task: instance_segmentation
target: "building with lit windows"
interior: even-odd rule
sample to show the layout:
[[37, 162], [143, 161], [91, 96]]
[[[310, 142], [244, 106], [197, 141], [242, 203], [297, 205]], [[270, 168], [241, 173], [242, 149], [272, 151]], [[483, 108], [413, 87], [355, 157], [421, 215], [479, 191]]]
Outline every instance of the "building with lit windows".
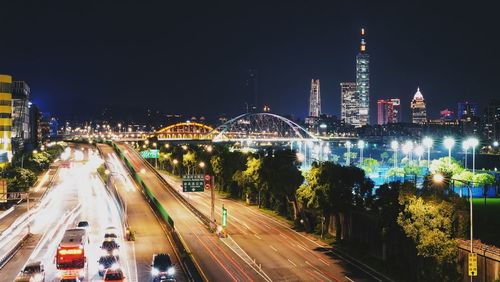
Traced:
[[370, 100], [369, 97], [370, 84], [369, 75], [369, 70], [370, 56], [366, 52], [365, 30], [363, 27], [361, 30], [361, 38], [360, 51], [356, 57], [356, 88], [357, 92], [359, 121], [359, 126], [370, 124], [369, 109]]
[[0, 165], [3, 165], [11, 161], [12, 155], [12, 149], [11, 145], [12, 131], [12, 77], [9, 75], [0, 75], [0, 140]]
[[355, 127], [360, 127], [359, 117], [358, 98], [357, 99], [358, 94], [356, 88], [356, 83], [352, 82], [340, 82], [341, 90], [341, 119], [345, 124], [352, 125]]
[[470, 120], [479, 116], [478, 111], [478, 105], [477, 103], [465, 102], [460, 102], [462, 103], [458, 103], [457, 108], [458, 109], [457, 114], [457, 118], [460, 120], [466, 120], [470, 121]]
[[320, 83], [319, 79], [312, 79], [311, 82], [310, 96], [309, 109], [309, 117], [313, 117], [318, 118], [321, 114], [321, 104], [320, 87]]
[[30, 88], [26, 82], [22, 81], [14, 81], [12, 84], [12, 100], [13, 104], [12, 121], [12, 146], [13, 152], [18, 152], [23, 150], [25, 143], [29, 142], [30, 136], [29, 110], [30, 104], [29, 100], [30, 98]]
[[417, 90], [411, 102], [412, 118], [412, 123], [423, 124], [427, 122], [426, 105], [424, 98], [418, 87]]
[[401, 122], [401, 116], [400, 99], [397, 98], [387, 99], [388, 100], [380, 99], [377, 102], [377, 123], [380, 125], [391, 123], [396, 123]]

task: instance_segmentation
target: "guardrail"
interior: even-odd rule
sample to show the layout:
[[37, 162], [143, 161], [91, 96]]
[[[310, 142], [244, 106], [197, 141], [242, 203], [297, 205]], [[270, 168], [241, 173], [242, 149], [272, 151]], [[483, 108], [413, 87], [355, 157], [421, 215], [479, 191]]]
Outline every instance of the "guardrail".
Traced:
[[125, 155], [116, 144], [112, 143], [109, 145], [111, 145], [123, 161], [138, 185], [143, 188], [143, 190], [150, 205], [153, 209], [166, 224], [165, 225], [169, 231], [174, 243], [181, 254], [180, 257], [181, 263], [190, 281], [200, 281], [207, 280], [202, 278], [202, 272], [194, 262], [191, 252], [180, 235], [176, 232], [174, 221], [152, 193], [140, 176], [134, 169]]
[[30, 234], [28, 233], [26, 233], [20, 241], [15, 245], [7, 252], [0, 258], [0, 270], [7, 264], [19, 250], [23, 245], [25, 241], [29, 238]]

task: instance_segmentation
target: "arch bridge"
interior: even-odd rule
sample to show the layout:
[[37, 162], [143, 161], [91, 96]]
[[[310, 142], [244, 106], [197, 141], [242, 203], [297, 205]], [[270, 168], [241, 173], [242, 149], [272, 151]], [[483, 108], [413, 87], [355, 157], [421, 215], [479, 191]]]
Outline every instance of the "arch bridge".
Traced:
[[181, 122], [163, 128], [155, 132], [155, 137], [156, 136], [158, 140], [167, 140], [165, 141], [174, 140], [211, 140], [215, 133], [213, 128], [204, 124], [199, 123], [195, 122]]

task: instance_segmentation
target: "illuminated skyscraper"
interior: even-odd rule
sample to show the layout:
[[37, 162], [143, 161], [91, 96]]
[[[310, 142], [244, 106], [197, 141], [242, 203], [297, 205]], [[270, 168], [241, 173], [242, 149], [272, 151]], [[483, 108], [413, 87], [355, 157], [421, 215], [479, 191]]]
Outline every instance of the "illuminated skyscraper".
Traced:
[[411, 100], [412, 119], [412, 123], [415, 123], [422, 124], [427, 122], [426, 107], [425, 101], [421, 92], [419, 88], [417, 88], [417, 91], [414, 96], [412, 102]]
[[401, 118], [400, 113], [401, 115], [400, 104], [400, 99], [397, 98], [387, 99], [388, 100], [380, 99], [377, 102], [377, 110], [378, 108], [377, 115], [378, 119], [377, 120], [378, 124], [381, 125], [391, 123], [396, 123], [401, 122]]
[[309, 117], [316, 118], [318, 118], [321, 114], [321, 106], [320, 87], [320, 83], [319, 79], [312, 79], [311, 82], [310, 98], [309, 111]]
[[4, 75], [0, 74], [0, 136], [0, 166], [3, 166], [5, 163], [10, 162], [12, 155], [11, 139], [12, 135], [12, 77], [9, 75]]
[[356, 57], [356, 83], [358, 104], [359, 118], [359, 126], [363, 126], [370, 123], [369, 112], [369, 101], [370, 103], [369, 94], [370, 85], [369, 76], [369, 66], [370, 58], [366, 51], [365, 30], [363, 27], [361, 30], [361, 38], [360, 51]]
[[354, 125], [355, 127], [359, 127], [359, 111], [357, 95], [356, 87], [356, 83], [352, 82], [340, 82], [341, 90], [341, 119], [347, 124]]

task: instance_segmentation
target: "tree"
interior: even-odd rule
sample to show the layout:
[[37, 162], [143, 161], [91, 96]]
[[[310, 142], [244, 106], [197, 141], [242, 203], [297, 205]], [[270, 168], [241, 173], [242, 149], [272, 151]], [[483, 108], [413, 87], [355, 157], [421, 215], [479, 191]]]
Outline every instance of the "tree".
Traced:
[[449, 159], [448, 157], [443, 157], [437, 160], [433, 160], [430, 165], [430, 171], [432, 174], [437, 173], [443, 173], [453, 175], [461, 173], [464, 169], [460, 164], [458, 161], [453, 158]]
[[18, 167], [14, 169], [7, 172], [6, 175], [8, 178], [8, 190], [15, 192], [24, 192], [28, 191], [30, 187], [34, 185], [37, 179], [36, 175], [30, 170]]
[[211, 158], [210, 161], [215, 176], [215, 180], [217, 185], [221, 191], [228, 191], [233, 181], [233, 176], [237, 170], [245, 170], [246, 160], [245, 156], [242, 152], [236, 151], [230, 152], [227, 148], [227, 146], [218, 146], [214, 149], [214, 153]]
[[187, 169], [187, 173], [190, 174], [191, 174], [191, 169], [195, 170], [193, 169], [196, 167], [197, 163], [196, 155], [195, 152], [191, 151], [187, 151], [183, 156], [183, 164]]
[[386, 171], [386, 177], [403, 177], [405, 173], [405, 171], [401, 168], [392, 168]]
[[495, 178], [494, 176], [487, 173], [481, 173], [474, 175], [473, 180], [474, 184], [478, 186], [492, 185], [495, 184]]
[[399, 202], [403, 209], [399, 214], [397, 221], [404, 231], [407, 237], [411, 238], [415, 245], [418, 256], [422, 257], [427, 264], [422, 267], [422, 273], [420, 279], [431, 281], [445, 281], [453, 280], [448, 276], [454, 274], [443, 271], [450, 265], [454, 265], [457, 257], [457, 247], [453, 235], [454, 219], [456, 215], [455, 205], [447, 201], [435, 199], [425, 199], [415, 194], [413, 190], [400, 193]]
[[389, 158], [389, 153], [384, 151], [384, 153], [383, 151], [380, 155], [380, 157], [382, 164], [385, 164], [386, 162]]
[[343, 155], [343, 158], [346, 163], [347, 163], [347, 161], [350, 157], [350, 163], [357, 158], [357, 153], [353, 152], [347, 153], [349, 152], [345, 152]]
[[261, 189], [263, 189], [261, 176], [260, 175], [260, 168], [262, 163], [261, 159], [250, 155], [247, 159], [246, 169], [243, 171], [237, 170], [233, 176], [233, 180], [237, 183], [240, 188], [240, 197], [243, 193], [247, 202], [249, 202], [252, 195], [253, 195], [257, 192], [261, 192]]
[[291, 205], [293, 209], [290, 217], [295, 220], [298, 214], [298, 207], [296, 197], [297, 190], [302, 183], [304, 179], [301, 173], [297, 167], [295, 154], [292, 150], [276, 151], [275, 153], [264, 158], [261, 168], [260, 167], [261, 178], [265, 187], [269, 188], [270, 197], [272, 198], [278, 212], [290, 216], [289, 207]]
[[365, 172], [369, 174], [374, 172], [378, 169], [379, 163], [376, 159], [370, 158], [365, 158], [363, 161], [362, 167], [365, 171]]
[[340, 156], [335, 154], [332, 155], [332, 160], [334, 163], [338, 163], [340, 158]]

